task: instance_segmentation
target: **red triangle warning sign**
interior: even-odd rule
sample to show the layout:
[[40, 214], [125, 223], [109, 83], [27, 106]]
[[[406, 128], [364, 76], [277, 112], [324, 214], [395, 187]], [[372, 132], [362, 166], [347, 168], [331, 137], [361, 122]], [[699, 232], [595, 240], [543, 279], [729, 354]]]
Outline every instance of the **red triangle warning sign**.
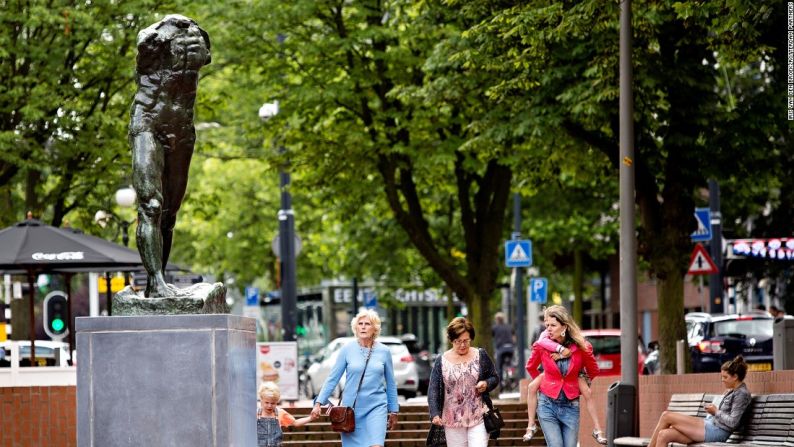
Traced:
[[705, 274], [716, 274], [719, 270], [711, 258], [702, 244], [698, 243], [693, 251], [689, 265], [688, 274], [694, 275]]

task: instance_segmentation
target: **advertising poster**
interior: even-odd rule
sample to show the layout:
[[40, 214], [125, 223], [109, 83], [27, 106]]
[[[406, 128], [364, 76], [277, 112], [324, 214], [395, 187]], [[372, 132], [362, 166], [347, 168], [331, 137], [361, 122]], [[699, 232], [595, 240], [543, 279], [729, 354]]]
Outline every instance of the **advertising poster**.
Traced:
[[257, 344], [257, 390], [262, 382], [267, 381], [272, 381], [278, 384], [281, 392], [281, 397], [282, 401], [298, 400], [299, 396], [298, 379], [298, 365], [297, 342], [261, 342]]

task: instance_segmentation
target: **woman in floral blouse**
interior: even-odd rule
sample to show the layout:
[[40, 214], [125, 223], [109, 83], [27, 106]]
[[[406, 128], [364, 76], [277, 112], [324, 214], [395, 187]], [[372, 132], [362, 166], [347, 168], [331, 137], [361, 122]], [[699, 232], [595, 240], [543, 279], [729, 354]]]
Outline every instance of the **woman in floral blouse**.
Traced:
[[[470, 346], [475, 335], [474, 326], [465, 318], [459, 317], [452, 320], [447, 327], [447, 337], [454, 347], [436, 358], [430, 379], [428, 398], [431, 422], [437, 426], [443, 426], [447, 445], [465, 447], [487, 447], [489, 436], [483, 422], [483, 414], [492, 404], [488, 393], [499, 385], [499, 380], [493, 362], [484, 349]], [[498, 432], [490, 433], [490, 437], [496, 439]]]

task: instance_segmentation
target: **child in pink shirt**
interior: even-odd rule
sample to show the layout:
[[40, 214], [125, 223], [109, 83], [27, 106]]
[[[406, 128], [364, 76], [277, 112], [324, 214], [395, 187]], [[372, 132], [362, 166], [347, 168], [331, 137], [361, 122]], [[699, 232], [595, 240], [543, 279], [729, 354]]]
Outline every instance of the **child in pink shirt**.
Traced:
[[[591, 397], [591, 390], [589, 384], [589, 378], [584, 374], [580, 374], [578, 379], [579, 383], [579, 389], [586, 408], [593, 422], [595, 428], [591, 434], [599, 444], [606, 445], [607, 441], [604, 435], [598, 420], [596, 411], [595, 404]], [[527, 405], [528, 417], [528, 426], [525, 434], [522, 439], [526, 442], [529, 442], [537, 430], [535, 419], [537, 403], [537, 395], [542, 378], [542, 374], [532, 380], [528, 387]], [[569, 349], [562, 346], [550, 338], [547, 330], [544, 330], [535, 343], [548, 351], [552, 352], [552, 357], [555, 361], [561, 358], [568, 358], [571, 354]]]

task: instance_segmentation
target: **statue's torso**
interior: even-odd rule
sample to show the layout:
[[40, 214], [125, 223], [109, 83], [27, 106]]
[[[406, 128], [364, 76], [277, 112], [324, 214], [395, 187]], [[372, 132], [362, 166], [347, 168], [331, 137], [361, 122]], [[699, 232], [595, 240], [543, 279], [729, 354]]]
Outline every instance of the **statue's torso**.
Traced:
[[209, 62], [209, 49], [197, 26], [191, 25], [184, 28], [147, 29], [139, 35], [137, 80], [138, 88], [132, 106], [130, 131], [132, 135], [144, 131], [152, 131], [174, 133], [193, 132], [193, 113], [200, 68]]

